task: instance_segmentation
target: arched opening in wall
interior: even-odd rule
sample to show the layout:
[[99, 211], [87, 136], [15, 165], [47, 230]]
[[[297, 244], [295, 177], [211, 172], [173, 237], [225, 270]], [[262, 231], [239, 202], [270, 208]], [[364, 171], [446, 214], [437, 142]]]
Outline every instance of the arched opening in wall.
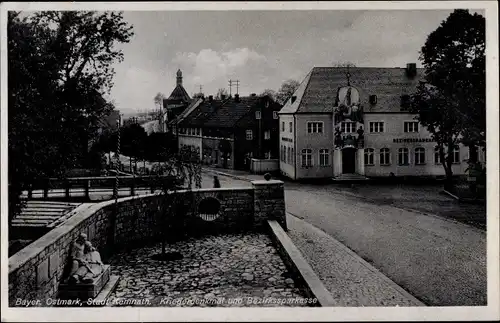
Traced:
[[219, 200], [213, 197], [207, 197], [200, 201], [198, 205], [198, 209], [197, 216], [205, 221], [211, 222], [217, 219], [221, 216], [220, 209], [221, 209], [221, 205]]

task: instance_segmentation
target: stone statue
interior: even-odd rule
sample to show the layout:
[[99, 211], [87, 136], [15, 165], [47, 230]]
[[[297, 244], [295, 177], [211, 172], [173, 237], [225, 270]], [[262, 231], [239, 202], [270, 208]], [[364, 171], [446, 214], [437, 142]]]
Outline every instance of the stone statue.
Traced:
[[100, 275], [104, 269], [99, 252], [94, 248], [90, 241], [87, 240], [87, 235], [82, 233], [75, 242], [72, 247], [70, 256], [71, 260], [71, 268], [68, 280], [69, 283], [74, 284], [82, 283], [89, 284], [94, 282], [94, 278]]

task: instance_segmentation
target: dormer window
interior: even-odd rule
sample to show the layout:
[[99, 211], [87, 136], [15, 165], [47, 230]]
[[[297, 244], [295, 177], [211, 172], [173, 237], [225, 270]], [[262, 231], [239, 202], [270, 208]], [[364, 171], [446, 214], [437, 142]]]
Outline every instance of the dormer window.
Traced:
[[370, 94], [369, 99], [370, 104], [375, 105], [377, 102], [377, 96], [375, 95], [371, 95]]

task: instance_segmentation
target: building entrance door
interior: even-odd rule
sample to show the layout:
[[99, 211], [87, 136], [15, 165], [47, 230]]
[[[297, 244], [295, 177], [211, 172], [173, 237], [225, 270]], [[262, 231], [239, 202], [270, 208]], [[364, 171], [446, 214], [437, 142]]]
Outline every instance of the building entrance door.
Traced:
[[353, 148], [346, 148], [342, 150], [342, 172], [345, 173], [354, 173], [355, 171], [355, 154], [356, 150]]

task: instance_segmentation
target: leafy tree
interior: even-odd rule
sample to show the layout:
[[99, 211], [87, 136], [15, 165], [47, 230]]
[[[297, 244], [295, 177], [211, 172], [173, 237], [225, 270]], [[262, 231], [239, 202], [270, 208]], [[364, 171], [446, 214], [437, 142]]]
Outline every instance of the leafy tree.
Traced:
[[175, 136], [171, 133], [153, 132], [147, 137], [145, 147], [145, 158], [150, 161], [155, 162], [160, 162], [165, 161], [168, 157], [177, 153], [177, 140]]
[[142, 152], [140, 148], [144, 146], [147, 136], [145, 129], [141, 125], [134, 123], [121, 128], [121, 150], [125, 156], [129, 156], [130, 162], [130, 167], [132, 170], [132, 158], [137, 159], [142, 157]]
[[278, 91], [275, 96], [276, 101], [281, 104], [284, 105], [288, 99], [292, 96], [300, 84], [298, 81], [289, 79], [291, 80], [288, 80], [283, 83]]
[[427, 128], [430, 133], [432, 138], [437, 144], [440, 159], [445, 171], [447, 181], [445, 186], [450, 187], [452, 179], [453, 149], [459, 142], [465, 120], [460, 113], [456, 113], [457, 101], [452, 101], [436, 87], [423, 82], [417, 87], [417, 92], [413, 95], [411, 111], [418, 113], [417, 117], [420, 123]]
[[122, 51], [114, 48], [116, 43], [128, 43], [133, 34], [131, 28], [123, 21], [122, 14], [111, 12], [101, 13], [82, 11], [43, 11], [21, 18], [18, 12], [8, 12], [8, 55], [9, 73], [8, 80], [9, 98], [8, 102], [9, 116], [9, 220], [18, 212], [22, 204], [19, 198], [20, 192], [28, 187], [33, 180], [43, 177], [62, 176], [68, 168], [81, 165], [88, 150], [89, 141], [97, 135], [98, 120], [115, 107], [103, 97], [111, 90], [114, 72], [112, 66], [123, 59]]
[[222, 96], [228, 97], [228, 93], [227, 89], [223, 88], [219, 88], [216, 95], [216, 99], [222, 99]]
[[441, 156], [448, 180], [450, 185], [452, 175], [451, 166], [452, 150], [455, 144], [461, 142], [470, 147], [472, 159], [476, 158], [474, 145], [485, 145], [486, 114], [485, 103], [486, 88], [485, 83], [485, 18], [477, 13], [470, 14], [468, 10], [457, 9], [434, 31], [430, 34], [421, 50], [420, 58], [426, 70], [425, 82], [418, 86], [417, 93], [413, 96], [412, 111], [418, 114], [418, 119], [431, 133], [441, 151]]
[[266, 89], [260, 94], [261, 98], [263, 96], [268, 96], [272, 99], [275, 100], [276, 95], [276, 91], [275, 91], [271, 89]]

